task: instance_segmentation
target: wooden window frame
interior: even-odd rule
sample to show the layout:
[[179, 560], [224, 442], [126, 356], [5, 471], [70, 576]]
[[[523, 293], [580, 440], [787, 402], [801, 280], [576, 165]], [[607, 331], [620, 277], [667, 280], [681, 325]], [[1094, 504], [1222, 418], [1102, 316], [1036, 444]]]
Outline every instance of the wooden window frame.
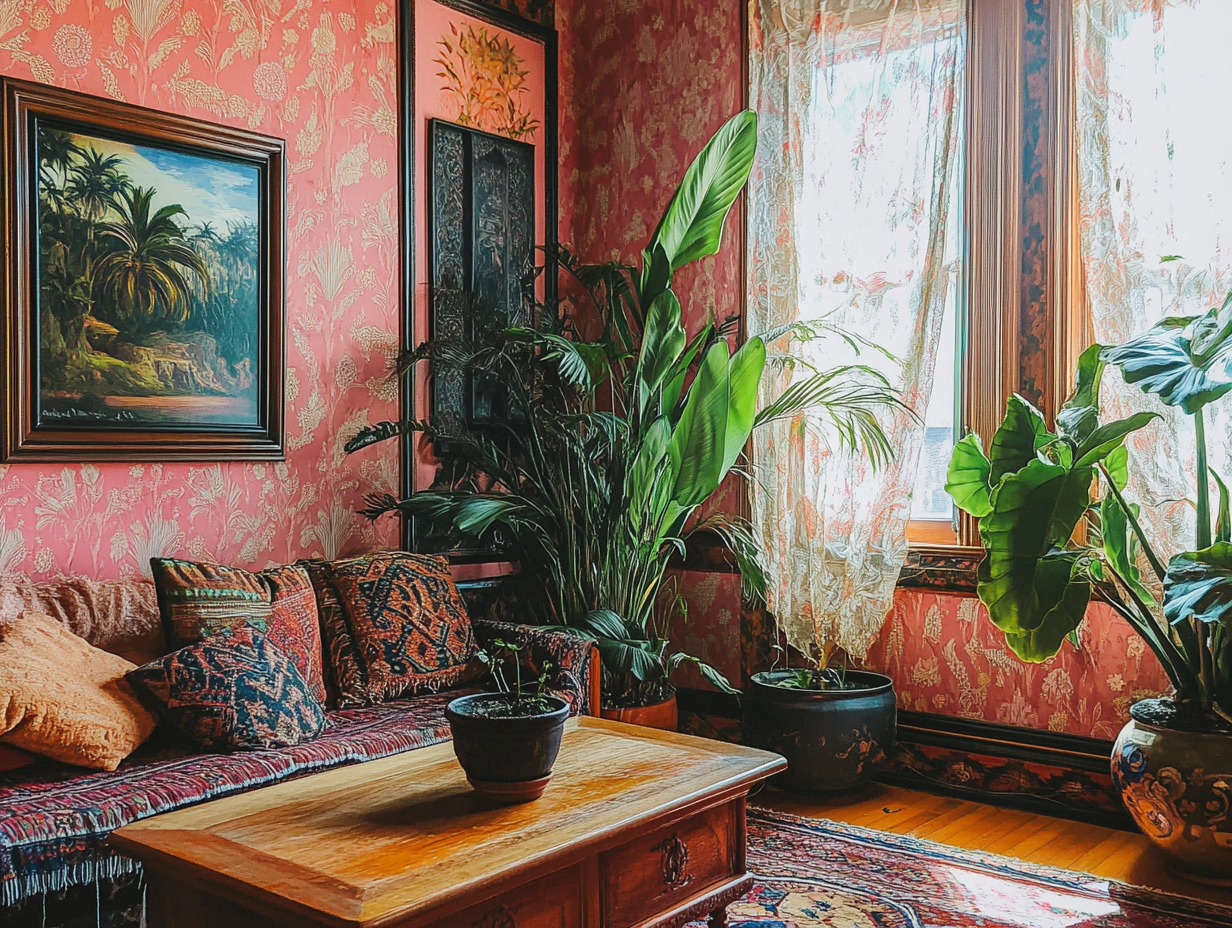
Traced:
[[[968, 0], [965, 220], [966, 239], [965, 312], [959, 346], [960, 431], [976, 431], [987, 443], [1000, 423], [1007, 397], [1018, 392], [1039, 406], [1050, 421], [1069, 393], [1069, 374], [1091, 336], [1079, 257], [1075, 134], [1076, 102], [1073, 69], [1072, 0]], [[982, 554], [976, 520], [961, 513], [953, 522], [914, 520], [908, 525], [908, 539], [915, 552]]]

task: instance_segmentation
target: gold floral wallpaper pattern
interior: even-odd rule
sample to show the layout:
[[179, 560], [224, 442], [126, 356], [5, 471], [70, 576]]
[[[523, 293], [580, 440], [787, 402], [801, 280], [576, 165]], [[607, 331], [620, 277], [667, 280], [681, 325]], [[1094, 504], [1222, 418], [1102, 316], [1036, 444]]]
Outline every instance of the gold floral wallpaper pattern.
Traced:
[[399, 339], [396, 28], [394, 3], [351, 0], [0, 0], [0, 72], [286, 138], [288, 159], [287, 261], [288, 455], [284, 464], [0, 466], [0, 573], [43, 578], [67, 573], [103, 578], [143, 573], [151, 556], [171, 554], [247, 565], [285, 562], [301, 556], [332, 556], [397, 541], [393, 522], [374, 527], [355, 514], [365, 492], [396, 489], [399, 461], [393, 444], [347, 458], [341, 445], [362, 424], [396, 415], [397, 389], [385, 376]]

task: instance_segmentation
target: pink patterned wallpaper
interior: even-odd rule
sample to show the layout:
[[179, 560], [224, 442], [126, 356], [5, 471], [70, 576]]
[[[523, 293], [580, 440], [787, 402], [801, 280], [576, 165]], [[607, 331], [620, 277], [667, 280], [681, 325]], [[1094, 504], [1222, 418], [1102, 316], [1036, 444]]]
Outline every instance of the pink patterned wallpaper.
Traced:
[[[562, 54], [562, 237], [586, 257], [635, 259], [690, 158], [709, 136], [741, 104], [743, 72], [740, 3], [736, 0], [695, 3], [682, 0], [591, 1], [558, 0], [556, 11]], [[1130, 702], [1163, 691], [1168, 683], [1155, 659], [1112, 613], [1094, 607], [1083, 629], [1081, 650], [1068, 647], [1048, 665], [1026, 665], [1014, 659], [974, 598], [902, 590], [867, 664], [895, 678], [902, 708], [1105, 738], [1113, 737], [1126, 719]], [[689, 621], [677, 623], [673, 640], [717, 665], [734, 680], [740, 674], [740, 609], [736, 577], [690, 571], [682, 574], [682, 588], [689, 603]], [[739, 216], [733, 215], [722, 254], [683, 274], [678, 283], [691, 322], [738, 312], [741, 304]], [[701, 685], [693, 674], [680, 680], [686, 685]]]
[[0, 0], [0, 72], [250, 129], [288, 140], [288, 456], [285, 464], [0, 466], [0, 572], [43, 578], [67, 573], [106, 578], [140, 573], [152, 555], [175, 554], [241, 564], [281, 563], [305, 555], [332, 556], [397, 540], [393, 522], [374, 528], [354, 512], [366, 492], [397, 489], [398, 461], [394, 444], [352, 459], [342, 455], [342, 444], [361, 424], [396, 415], [396, 387], [385, 380], [386, 365], [398, 348], [397, 103], [395, 5], [388, 0]]
[[869, 655], [867, 665], [894, 678], [900, 708], [1106, 739], [1113, 739], [1128, 719], [1128, 708], [1134, 701], [1163, 692], [1169, 684], [1159, 663], [1125, 622], [1104, 605], [1092, 605], [1079, 634], [1079, 649], [1066, 644], [1056, 658], [1044, 664], [1028, 664], [1018, 660], [1006, 646], [1001, 632], [990, 622], [982, 604], [976, 598], [905, 590], [899, 592], [880, 638]]
[[[561, 239], [585, 259], [637, 261], [690, 160], [707, 140], [742, 104], [741, 4], [737, 0], [608, 2], [557, 0], [556, 19], [561, 35], [562, 114], [561, 129]], [[739, 210], [732, 210], [721, 253], [681, 272], [675, 283], [688, 319], [695, 326], [710, 315], [722, 320], [741, 311]]]

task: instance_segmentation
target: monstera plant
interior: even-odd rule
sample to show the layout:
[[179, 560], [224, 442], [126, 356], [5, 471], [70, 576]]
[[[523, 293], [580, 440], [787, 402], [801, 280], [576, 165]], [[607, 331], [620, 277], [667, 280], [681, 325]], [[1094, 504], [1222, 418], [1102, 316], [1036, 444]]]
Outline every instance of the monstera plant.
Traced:
[[733, 691], [729, 682], [711, 666], [669, 644], [669, 629], [685, 602], [670, 586], [669, 563], [699, 531], [727, 545], [741, 570], [747, 595], [756, 598], [764, 589], [756, 543], [746, 522], [719, 512], [701, 512], [730, 473], [741, 473], [739, 459], [753, 427], [807, 410], [829, 422], [840, 441], [865, 448], [878, 461], [892, 454], [877, 415], [902, 403], [881, 375], [856, 363], [808, 373], [758, 410], [759, 388], [766, 366], [777, 362], [766, 346], [793, 334], [788, 329], [748, 339], [734, 352], [728, 343], [733, 326], [711, 320], [687, 333], [673, 281], [680, 268], [719, 251], [724, 223], [751, 170], [756, 144], [756, 115], [746, 111], [726, 122], [690, 165], [636, 267], [620, 263], [584, 264], [564, 249], [550, 251], [550, 269], [562, 271], [566, 300], [535, 305], [530, 326], [503, 328], [484, 344], [429, 342], [404, 357], [398, 367], [405, 374], [426, 360], [436, 373], [453, 368], [508, 396], [506, 421], [479, 430], [444, 421], [388, 421], [361, 430], [345, 447], [349, 453], [404, 434], [420, 433], [447, 449], [452, 482], [402, 498], [370, 496], [366, 514], [375, 518], [391, 511], [413, 516], [444, 545], [480, 542], [516, 560], [533, 588], [541, 623], [577, 629], [597, 639], [602, 660], [605, 708], [637, 707], [666, 701], [672, 671], [688, 661], [718, 688]]
[[[968, 434], [953, 450], [946, 488], [961, 509], [978, 518], [985, 555], [978, 570], [978, 595], [1014, 653], [1026, 661], [1048, 661], [1077, 630], [1094, 595], [1103, 600], [1130, 624], [1157, 657], [1176, 691], [1172, 698], [1144, 700], [1131, 707], [1131, 719], [1114, 748], [1113, 773], [1125, 802], [1145, 832], [1197, 870], [1230, 872], [1228, 823], [1210, 810], [1229, 804], [1210, 777], [1232, 772], [1232, 625], [1232, 526], [1228, 488], [1208, 465], [1204, 409], [1232, 391], [1232, 294], [1221, 307], [1199, 317], [1166, 318], [1142, 336], [1118, 347], [1091, 346], [1080, 356], [1075, 389], [1050, 429], [1038, 409], [1014, 395], [986, 454], [978, 435]], [[1125, 495], [1129, 476], [1126, 438], [1160, 417], [1149, 411], [1104, 424], [1099, 415], [1100, 382], [1107, 364], [1118, 366], [1125, 380], [1192, 418], [1197, 450], [1195, 548], [1164, 561], [1140, 522], [1141, 505]], [[1219, 496], [1212, 506], [1211, 483]]]

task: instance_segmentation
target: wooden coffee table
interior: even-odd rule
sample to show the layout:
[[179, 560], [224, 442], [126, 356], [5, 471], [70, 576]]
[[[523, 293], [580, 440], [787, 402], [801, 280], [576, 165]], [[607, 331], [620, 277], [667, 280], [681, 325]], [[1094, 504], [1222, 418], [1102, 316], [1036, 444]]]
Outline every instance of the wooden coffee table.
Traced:
[[114, 833], [113, 846], [144, 863], [149, 879], [148, 909], [150, 928], [250, 928], [293, 925], [503, 928], [659, 928], [709, 916], [712, 926], [724, 923], [726, 906], [747, 891], [745, 811], [749, 787], [787, 766], [778, 755], [702, 739], [584, 717], [569, 723], [552, 781], [543, 798], [525, 805], [491, 808], [476, 799], [448, 743], [322, 773], [147, 819]]

